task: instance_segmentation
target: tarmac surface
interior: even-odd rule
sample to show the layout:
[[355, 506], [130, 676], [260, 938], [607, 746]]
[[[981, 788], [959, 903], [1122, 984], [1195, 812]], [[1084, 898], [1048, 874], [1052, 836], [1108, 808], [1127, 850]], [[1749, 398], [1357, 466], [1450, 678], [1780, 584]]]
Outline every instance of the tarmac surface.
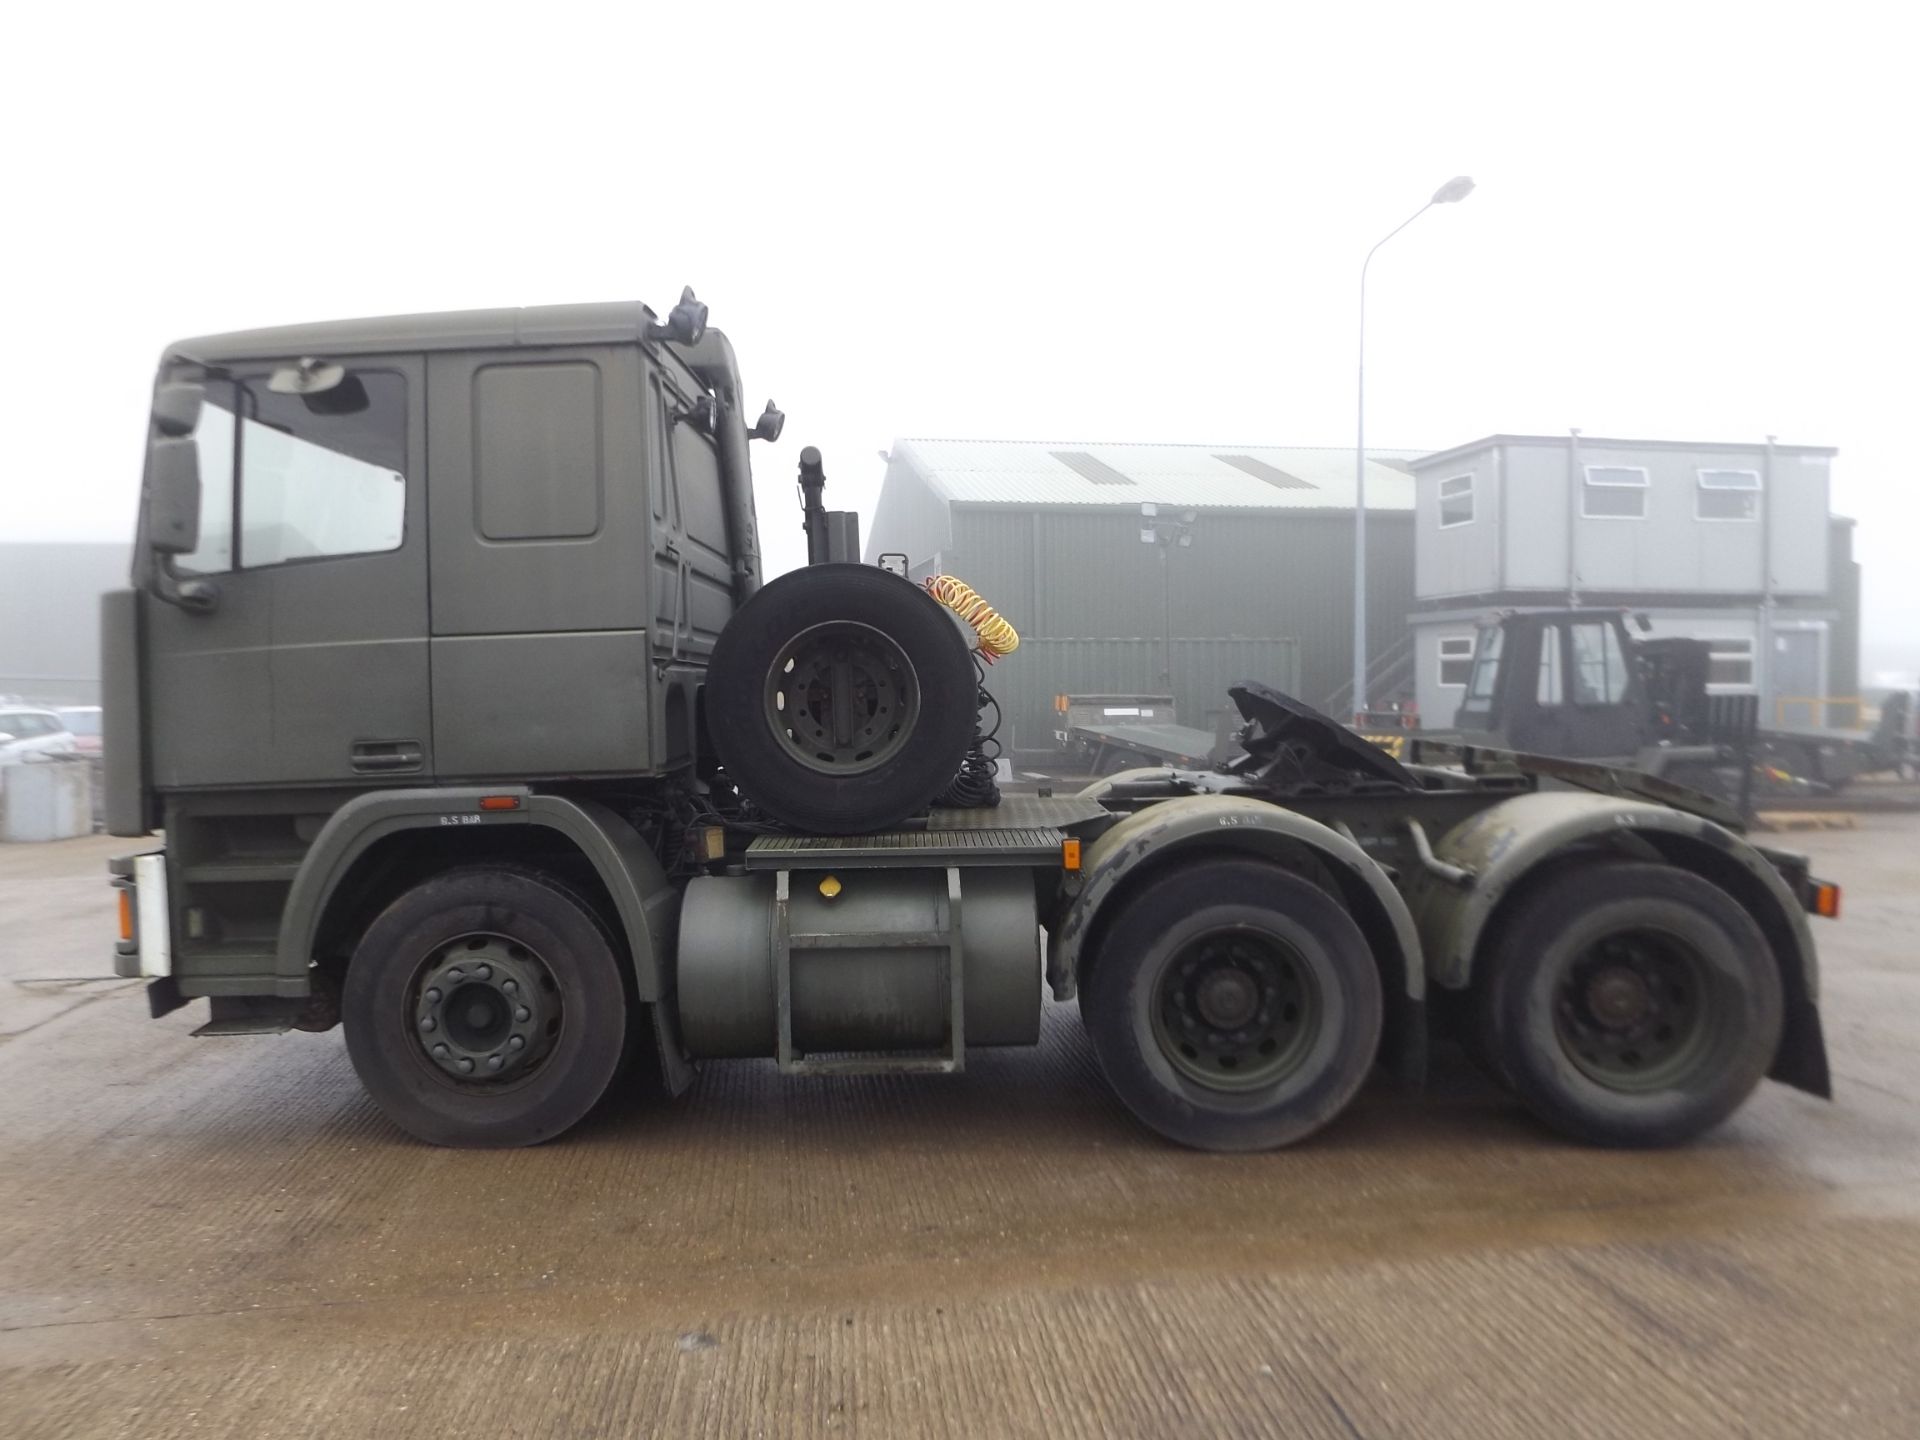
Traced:
[[1041, 1048], [972, 1055], [964, 1077], [780, 1079], [770, 1061], [713, 1064], [677, 1103], [633, 1082], [570, 1136], [539, 1150], [494, 1154], [421, 1148], [390, 1127], [358, 1091], [339, 1035], [191, 1040], [202, 1006], [149, 1022], [139, 984], [105, 979], [112, 921], [103, 862], [124, 840], [0, 847], [0, 1437], [862, 1435], [1709, 1436], [1915, 1436], [1920, 1428], [1920, 950], [1920, 815], [1866, 815], [1854, 831], [1777, 836], [1848, 887], [1844, 920], [1819, 926], [1835, 1104], [1769, 1084], [1721, 1131], [1680, 1151], [1611, 1154], [1560, 1142], [1453, 1053], [1419, 1094], [1378, 1077], [1344, 1118], [1300, 1149], [1246, 1158], [1174, 1149], [1135, 1125], [1105, 1089], [1072, 1007], [1051, 1007]]

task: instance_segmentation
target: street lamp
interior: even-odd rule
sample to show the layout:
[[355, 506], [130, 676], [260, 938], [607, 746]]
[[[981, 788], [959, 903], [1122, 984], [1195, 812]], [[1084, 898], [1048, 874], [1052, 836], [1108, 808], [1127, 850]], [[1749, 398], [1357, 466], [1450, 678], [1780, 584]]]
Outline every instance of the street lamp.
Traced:
[[1177, 518], [1159, 516], [1159, 506], [1150, 502], [1141, 504], [1141, 522], [1140, 538], [1143, 543], [1158, 546], [1163, 586], [1165, 650], [1165, 683], [1168, 696], [1173, 697], [1172, 663], [1173, 631], [1169, 554], [1172, 547], [1191, 548], [1192, 532], [1198, 513], [1190, 509], [1182, 511]]
[[1366, 624], [1366, 546], [1364, 365], [1366, 278], [1373, 254], [1435, 205], [1461, 202], [1474, 190], [1474, 181], [1468, 176], [1456, 176], [1437, 189], [1429, 201], [1375, 244], [1367, 255], [1361, 270], [1357, 389], [1356, 487], [1352, 708], [1357, 723], [1363, 723], [1367, 704], [1366, 683], [1367, 655]]

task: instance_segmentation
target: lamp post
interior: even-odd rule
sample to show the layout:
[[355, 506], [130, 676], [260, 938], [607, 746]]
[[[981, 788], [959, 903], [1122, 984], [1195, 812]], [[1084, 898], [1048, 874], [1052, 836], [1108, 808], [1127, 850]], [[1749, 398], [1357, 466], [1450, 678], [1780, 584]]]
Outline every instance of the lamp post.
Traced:
[[1357, 722], [1362, 722], [1367, 704], [1366, 683], [1367, 657], [1366, 618], [1366, 546], [1364, 365], [1366, 278], [1373, 254], [1435, 205], [1456, 203], [1466, 198], [1474, 188], [1474, 181], [1468, 176], [1456, 176], [1437, 189], [1429, 201], [1375, 244], [1367, 254], [1361, 270], [1357, 383], [1356, 487], [1352, 709]]
[[1164, 679], [1168, 696], [1173, 697], [1172, 657], [1173, 645], [1173, 627], [1171, 598], [1170, 553], [1171, 547], [1191, 548], [1192, 532], [1198, 513], [1190, 509], [1182, 511], [1177, 519], [1160, 517], [1158, 505], [1144, 502], [1141, 507], [1142, 522], [1140, 536], [1142, 543], [1157, 545], [1159, 555], [1163, 586], [1165, 653]]

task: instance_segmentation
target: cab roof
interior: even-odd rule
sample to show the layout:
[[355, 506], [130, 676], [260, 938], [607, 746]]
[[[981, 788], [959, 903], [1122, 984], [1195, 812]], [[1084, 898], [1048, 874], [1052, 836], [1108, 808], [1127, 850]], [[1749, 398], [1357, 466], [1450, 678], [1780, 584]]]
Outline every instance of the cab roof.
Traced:
[[657, 318], [648, 306], [634, 300], [579, 304], [501, 308], [325, 321], [232, 332], [176, 341], [168, 346], [163, 359], [216, 363], [252, 359], [478, 349], [642, 342]]

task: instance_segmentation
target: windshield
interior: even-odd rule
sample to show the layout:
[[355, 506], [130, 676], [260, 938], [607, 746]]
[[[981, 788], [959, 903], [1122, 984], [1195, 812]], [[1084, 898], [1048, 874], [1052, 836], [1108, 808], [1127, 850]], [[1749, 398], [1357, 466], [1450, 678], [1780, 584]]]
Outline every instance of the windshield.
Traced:
[[1497, 681], [1504, 629], [1497, 625], [1483, 625], [1477, 631], [1475, 650], [1476, 656], [1467, 692], [1465, 705], [1490, 705]]
[[100, 734], [101, 712], [95, 709], [64, 709], [58, 712], [68, 731], [77, 736], [96, 736]]

